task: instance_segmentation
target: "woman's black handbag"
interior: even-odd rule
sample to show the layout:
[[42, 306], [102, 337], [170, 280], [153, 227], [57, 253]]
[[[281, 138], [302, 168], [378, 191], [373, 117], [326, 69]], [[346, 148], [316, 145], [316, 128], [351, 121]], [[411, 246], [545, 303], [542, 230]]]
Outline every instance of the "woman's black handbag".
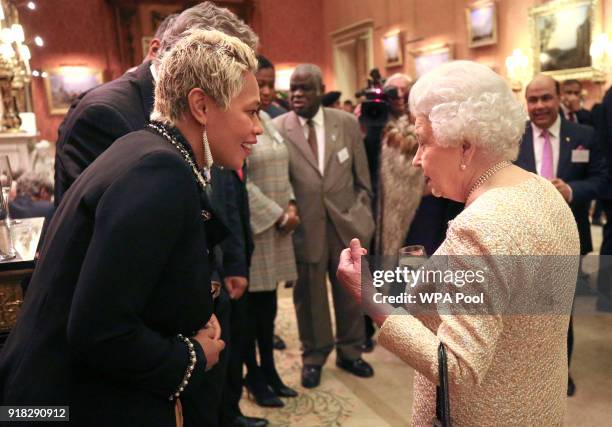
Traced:
[[438, 349], [439, 375], [440, 385], [436, 387], [436, 417], [433, 421], [434, 427], [451, 427], [450, 407], [450, 403], [448, 381], [448, 375], [446, 351], [443, 343], [441, 342]]

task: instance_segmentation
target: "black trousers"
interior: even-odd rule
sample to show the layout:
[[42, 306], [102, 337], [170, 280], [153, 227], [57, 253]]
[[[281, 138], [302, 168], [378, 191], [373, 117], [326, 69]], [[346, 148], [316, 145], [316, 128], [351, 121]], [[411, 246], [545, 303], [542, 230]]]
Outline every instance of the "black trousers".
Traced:
[[[214, 427], [226, 425], [222, 423], [219, 425], [219, 417], [223, 395], [223, 391], [230, 353], [226, 347], [219, 357], [219, 361], [211, 370], [207, 371], [201, 386], [201, 392], [197, 401], [194, 399], [182, 399], [181, 402], [183, 407], [184, 421], [185, 427]], [[231, 309], [229, 296], [223, 288], [221, 294], [215, 302], [215, 308], [214, 312], [220, 324], [222, 331], [221, 338], [226, 344], [231, 341], [230, 332], [230, 313]], [[194, 419], [205, 420], [205, 424], [195, 424]], [[197, 414], [197, 417], [191, 418], [190, 414]]]
[[612, 200], [601, 200], [603, 211], [608, 219], [603, 228], [603, 239], [600, 252], [600, 264], [597, 286], [598, 296], [605, 298], [611, 298], [612, 296], [610, 292], [612, 281]]
[[230, 319], [228, 328], [229, 336], [229, 342], [226, 342], [226, 353], [228, 353], [227, 367], [224, 384], [222, 388], [222, 398], [220, 410], [220, 426], [229, 426], [233, 425], [235, 418], [241, 415], [239, 407], [239, 402], [242, 395], [243, 380], [242, 377], [242, 369], [244, 357], [246, 337], [244, 332], [248, 325], [247, 310], [247, 304], [248, 294], [246, 291], [240, 299], [230, 300]]
[[[277, 290], [272, 291], [252, 292], [248, 292], [248, 313], [251, 321], [250, 336], [246, 344], [245, 363], [249, 373], [253, 373], [259, 366], [265, 374], [272, 374], [276, 372], [273, 354], [273, 346], [274, 324], [277, 312]], [[260, 356], [260, 365], [257, 364], [255, 346], [257, 342]]]

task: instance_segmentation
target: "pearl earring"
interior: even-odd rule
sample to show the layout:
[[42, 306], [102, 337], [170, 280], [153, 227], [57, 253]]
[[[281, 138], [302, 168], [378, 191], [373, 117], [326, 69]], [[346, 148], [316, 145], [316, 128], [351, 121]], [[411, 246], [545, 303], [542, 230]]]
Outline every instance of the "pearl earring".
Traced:
[[465, 164], [461, 164], [460, 167], [461, 170], [464, 171], [466, 170], [467, 166]]

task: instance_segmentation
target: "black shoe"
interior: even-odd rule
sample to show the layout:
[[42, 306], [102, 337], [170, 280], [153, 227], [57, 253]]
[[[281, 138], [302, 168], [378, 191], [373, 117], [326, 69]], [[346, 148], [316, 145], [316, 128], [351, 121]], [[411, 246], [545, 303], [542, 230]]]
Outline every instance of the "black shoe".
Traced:
[[568, 376], [568, 383], [567, 392], [567, 396], [573, 396], [575, 393], [576, 389], [575, 385], [571, 376]]
[[285, 385], [276, 371], [273, 372], [267, 375], [264, 371], [264, 375], [266, 378], [267, 383], [277, 396], [282, 397], [297, 397], [298, 395], [297, 391]]
[[234, 419], [233, 426], [238, 427], [266, 427], [268, 424], [268, 420], [261, 418], [252, 417], [248, 417], [243, 415], [240, 415]]
[[273, 348], [277, 350], [285, 350], [286, 348], [286, 344], [283, 339], [279, 336], [275, 334], [273, 336]]
[[308, 388], [312, 388], [317, 387], [320, 383], [321, 371], [322, 367], [317, 365], [304, 365], [302, 369], [301, 378], [301, 382], [303, 387]]
[[371, 337], [367, 337], [364, 342], [361, 346], [361, 348], [362, 352], [369, 353], [373, 351], [375, 346], [375, 342]]
[[599, 295], [596, 302], [596, 309], [599, 311], [608, 312], [612, 312], [612, 300], [609, 298], [602, 295]]
[[374, 373], [372, 366], [361, 358], [355, 360], [351, 360], [343, 359], [338, 357], [336, 361], [336, 365], [340, 368], [355, 375], [359, 377], [365, 378], [372, 377]]
[[284, 404], [266, 383], [265, 380], [261, 374], [257, 375], [248, 374], [245, 379], [245, 385], [249, 394], [259, 406], [266, 407], [283, 407]]

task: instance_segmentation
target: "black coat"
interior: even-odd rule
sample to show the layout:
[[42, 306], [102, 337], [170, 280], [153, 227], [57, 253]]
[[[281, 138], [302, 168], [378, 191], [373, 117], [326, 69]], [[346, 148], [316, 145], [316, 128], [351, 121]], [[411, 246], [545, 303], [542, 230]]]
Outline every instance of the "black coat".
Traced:
[[[581, 255], [593, 251], [588, 214], [591, 201], [597, 198], [604, 190], [606, 183], [606, 168], [604, 159], [601, 153], [596, 134], [593, 128], [575, 123], [562, 119], [560, 131], [560, 148], [558, 165], [556, 176], [566, 182], [572, 189], [572, 202], [569, 204], [576, 221], [580, 237]], [[529, 171], [537, 174], [533, 141], [532, 123], [528, 121], [516, 164]], [[572, 162], [572, 151], [576, 149], [589, 150], [589, 161], [585, 163]]]
[[[60, 127], [56, 147], [55, 172], [55, 205], [59, 205], [64, 194], [80, 174], [88, 166], [117, 139], [131, 132], [145, 128], [153, 109], [154, 95], [154, 81], [150, 69], [152, 62], [148, 61], [138, 66], [135, 71], [127, 73], [117, 79], [94, 88], [82, 94], [75, 100]], [[224, 267], [224, 274], [232, 276], [246, 276], [248, 268], [243, 249], [249, 245], [242, 233], [235, 230], [240, 221], [239, 214], [235, 208], [238, 204], [233, 197], [238, 197], [230, 171], [213, 167], [213, 190], [209, 196], [217, 214], [215, 220], [207, 225], [209, 238], [214, 244], [228, 237], [232, 241], [224, 246], [223, 252], [234, 261]], [[231, 235], [227, 235], [229, 230], [233, 231]]]
[[601, 196], [601, 199], [612, 200], [612, 90], [608, 89], [601, 103], [594, 106], [592, 112], [593, 121], [598, 135], [601, 152], [606, 160], [607, 182], [605, 190]]
[[117, 139], [133, 131], [143, 129], [147, 123], [153, 106], [154, 92], [154, 83], [150, 68], [151, 63], [147, 61], [133, 72], [127, 73], [117, 79], [97, 87], [80, 95], [73, 103], [59, 129], [56, 147], [55, 170], [55, 205], [59, 205], [64, 194], [84, 169], [88, 166]]
[[[207, 242], [202, 209], [208, 209], [190, 169], [173, 146], [152, 131], [138, 131], [118, 140], [83, 173], [66, 194], [52, 221], [17, 324], [9, 337], [0, 359], [0, 391], [3, 404], [70, 405], [71, 424], [77, 426], [174, 426], [174, 407], [168, 398], [181, 382], [188, 363], [187, 347], [176, 334], [191, 335], [203, 326], [211, 316], [213, 305], [210, 290], [210, 268], [206, 260]], [[182, 399], [202, 398], [200, 388], [207, 362], [202, 349], [196, 344], [197, 364]]]

